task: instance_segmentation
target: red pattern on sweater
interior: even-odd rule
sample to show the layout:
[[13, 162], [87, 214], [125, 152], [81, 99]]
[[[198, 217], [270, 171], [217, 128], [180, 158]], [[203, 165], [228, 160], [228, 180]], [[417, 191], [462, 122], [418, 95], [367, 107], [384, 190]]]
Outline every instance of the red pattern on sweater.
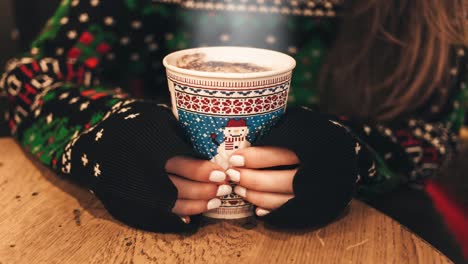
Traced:
[[458, 205], [442, 188], [432, 181], [429, 181], [426, 187], [426, 191], [432, 199], [435, 207], [441, 214], [447, 224], [449, 229], [458, 241], [460, 244], [465, 258], [468, 259], [468, 208], [464, 208]]

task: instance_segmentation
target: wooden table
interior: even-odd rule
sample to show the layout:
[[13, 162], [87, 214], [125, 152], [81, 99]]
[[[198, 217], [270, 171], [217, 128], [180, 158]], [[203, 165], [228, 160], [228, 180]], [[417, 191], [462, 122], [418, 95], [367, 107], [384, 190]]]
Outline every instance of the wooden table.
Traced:
[[220, 222], [208, 224], [195, 234], [189, 235], [148, 233], [130, 228], [112, 219], [95, 197], [87, 191], [69, 182], [59, 178], [45, 168], [30, 160], [12, 139], [4, 138], [0, 140], [0, 263], [194, 263], [394, 263], [452, 263], [447, 258], [424, 241], [390, 218], [358, 201], [352, 201], [348, 215], [343, 218], [321, 229], [297, 232], [272, 230], [259, 223], [255, 226], [224, 222]]

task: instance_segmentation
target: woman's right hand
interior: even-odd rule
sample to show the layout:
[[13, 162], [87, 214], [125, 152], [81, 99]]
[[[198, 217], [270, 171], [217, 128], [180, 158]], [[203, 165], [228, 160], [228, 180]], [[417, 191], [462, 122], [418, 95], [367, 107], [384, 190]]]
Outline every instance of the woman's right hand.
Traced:
[[181, 156], [177, 156], [168, 160], [165, 165], [165, 169], [168, 174], [170, 179], [176, 187], [178, 191], [177, 200], [172, 210], [172, 212], [180, 216], [185, 223], [189, 223], [190, 219], [189, 216], [203, 213], [209, 210], [217, 208], [221, 205], [221, 200], [217, 197], [226, 195], [231, 193], [232, 189], [228, 182], [226, 175], [220, 166], [210, 161]]

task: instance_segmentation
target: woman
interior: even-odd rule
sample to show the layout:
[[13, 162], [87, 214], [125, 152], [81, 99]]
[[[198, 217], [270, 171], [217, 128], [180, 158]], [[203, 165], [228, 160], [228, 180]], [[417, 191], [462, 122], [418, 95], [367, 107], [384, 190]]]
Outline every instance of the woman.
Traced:
[[[263, 220], [279, 226], [298, 227], [323, 225], [338, 217], [348, 204], [356, 189], [366, 197], [394, 189], [403, 183], [420, 184], [433, 174], [455, 147], [455, 135], [463, 119], [460, 99], [465, 88], [465, 51], [462, 47], [467, 43], [463, 1], [443, 1], [368, 1], [343, 4], [339, 1], [229, 1], [69, 0], [64, 1], [43, 32], [34, 43], [28, 56], [10, 61], [0, 84], [9, 94], [10, 105], [9, 122], [12, 132], [22, 145], [49, 167], [90, 189], [114, 217], [129, 225], [153, 231], [179, 231], [193, 229], [198, 223], [196, 215], [220, 205], [218, 197], [231, 191], [227, 185], [229, 178], [240, 183], [234, 191], [257, 206], [256, 213]], [[292, 84], [291, 105], [304, 105], [341, 118], [337, 120], [328, 115], [302, 108], [290, 108], [280, 123], [253, 147], [238, 152], [230, 170], [226, 172], [216, 165], [200, 158], [194, 153], [169, 110], [156, 102], [167, 102], [166, 83], [161, 57], [173, 50], [205, 45], [241, 45], [268, 48], [290, 53], [299, 61]], [[157, 101], [130, 99], [118, 86], [130, 91], [134, 97], [148, 97]], [[286, 170], [273, 169], [281, 165], [299, 165]]]

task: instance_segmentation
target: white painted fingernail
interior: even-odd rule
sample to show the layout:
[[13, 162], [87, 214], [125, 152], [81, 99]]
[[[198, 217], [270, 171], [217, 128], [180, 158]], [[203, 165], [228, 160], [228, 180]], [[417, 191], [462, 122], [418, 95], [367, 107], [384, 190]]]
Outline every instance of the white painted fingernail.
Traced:
[[260, 216], [261, 217], [266, 215], [270, 213], [270, 211], [260, 208], [257, 208], [256, 211], [257, 216]]
[[226, 174], [224, 172], [215, 170], [216, 171], [212, 171], [209, 176], [209, 180], [213, 182], [221, 182], [225, 180], [226, 178]]
[[246, 197], [246, 193], [247, 189], [243, 187], [239, 186], [236, 186], [234, 190], [234, 192], [242, 197]]
[[217, 208], [221, 206], [221, 200], [217, 198], [214, 198], [209, 201], [207, 205], [207, 209], [210, 210]]
[[230, 178], [231, 181], [235, 182], [239, 182], [240, 180], [240, 172], [236, 170], [232, 169], [228, 169], [226, 172], [226, 173]]
[[180, 217], [182, 221], [186, 224], [189, 224], [190, 222], [190, 217], [186, 216], [182, 217]]
[[220, 185], [218, 188], [216, 196], [224, 196], [229, 194], [232, 193], [232, 187], [229, 185]]
[[245, 160], [243, 156], [239, 155], [234, 155], [230, 157], [229, 162], [232, 166], [234, 166], [241, 167], [245, 165]]

